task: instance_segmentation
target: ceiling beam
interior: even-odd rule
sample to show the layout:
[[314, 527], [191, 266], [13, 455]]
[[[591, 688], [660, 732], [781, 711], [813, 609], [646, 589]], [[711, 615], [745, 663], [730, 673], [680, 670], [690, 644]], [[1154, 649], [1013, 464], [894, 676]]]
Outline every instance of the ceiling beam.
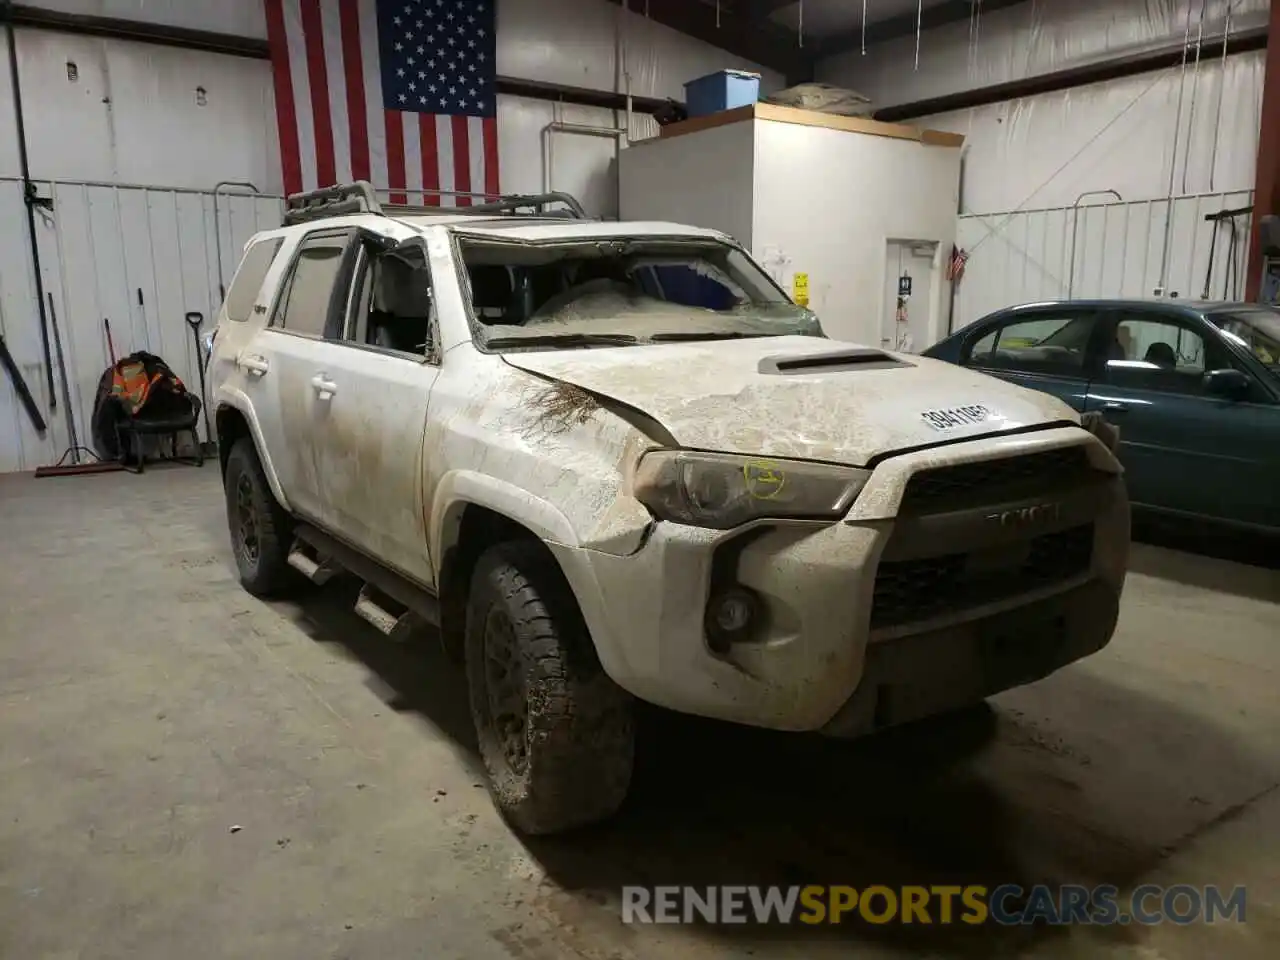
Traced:
[[[920, 28], [925, 31], [969, 19], [976, 7], [984, 18], [994, 12], [1023, 4], [1028, 0], [981, 0], [980, 6], [969, 0], [950, 0], [935, 6], [924, 8], [920, 16]], [[878, 21], [869, 22], [866, 27], [865, 41], [868, 46], [897, 38], [914, 35], [917, 30], [917, 12], [913, 11]], [[864, 40], [861, 24], [816, 40], [817, 57], [824, 58], [834, 56], [860, 48]]]
[[800, 48], [796, 35], [784, 27], [767, 20], [753, 21], [746, 11], [722, 4], [718, 12], [714, 4], [691, 0], [608, 0], [642, 16], [646, 14], [654, 21], [742, 58], [792, 77], [807, 75], [812, 71], [812, 48]]

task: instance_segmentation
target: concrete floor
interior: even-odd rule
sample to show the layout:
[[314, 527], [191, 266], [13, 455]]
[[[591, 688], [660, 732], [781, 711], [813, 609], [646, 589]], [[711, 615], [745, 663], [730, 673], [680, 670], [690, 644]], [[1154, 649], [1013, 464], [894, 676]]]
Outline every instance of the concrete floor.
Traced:
[[[616, 822], [572, 839], [523, 844], [498, 820], [478, 779], [460, 678], [432, 649], [394, 647], [350, 614], [342, 589], [294, 605], [265, 605], [243, 593], [233, 577], [216, 467], [69, 479], [0, 478], [4, 566], [0, 599], [0, 958], [247, 958], [520, 958], [524, 960], [834, 956], [1273, 957], [1280, 923], [1280, 571], [1147, 546], [1136, 547], [1119, 635], [1106, 652], [964, 718], [854, 744], [764, 734], [663, 715], [646, 718], [636, 793]], [[1095, 930], [848, 926], [823, 930], [622, 926], [617, 915], [621, 884], [1034, 882], [1248, 884], [1248, 924]]]

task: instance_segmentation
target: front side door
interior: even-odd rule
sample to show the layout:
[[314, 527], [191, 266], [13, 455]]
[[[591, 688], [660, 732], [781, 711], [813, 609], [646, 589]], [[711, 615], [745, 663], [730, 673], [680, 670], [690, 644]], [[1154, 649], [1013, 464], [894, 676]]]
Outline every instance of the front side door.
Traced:
[[1069, 305], [1056, 305], [1051, 307], [1020, 309], [975, 332], [962, 348], [960, 364], [1032, 389], [1052, 394], [1083, 413], [1093, 370], [1092, 349], [1097, 340], [1099, 314], [1091, 308], [1074, 308]]
[[1214, 331], [1196, 317], [1148, 312], [1119, 312], [1107, 319], [1107, 337], [1114, 349], [1106, 359], [1099, 379], [1093, 383], [1086, 406], [1120, 429], [1119, 458], [1124, 466], [1130, 497], [1135, 504], [1228, 520], [1261, 523], [1272, 498], [1274, 478], [1267, 478], [1267, 460], [1277, 425], [1274, 404], [1214, 396], [1206, 390], [1205, 373], [1235, 365]]
[[354, 265], [354, 282], [344, 318], [313, 351], [309, 378], [314, 432], [324, 439], [317, 447], [316, 467], [323, 503], [322, 523], [331, 533], [427, 587], [434, 583], [434, 570], [428, 553], [425, 512], [422, 500], [423, 446], [429, 396], [438, 374], [430, 272], [420, 247], [393, 249], [357, 238], [359, 248]]
[[321, 503], [316, 454], [321, 438], [316, 434], [312, 406], [313, 354], [321, 343], [336, 303], [346, 303], [342, 274], [350, 240], [350, 232], [328, 230], [308, 235], [298, 246], [283, 283], [268, 325], [258, 332], [236, 355], [235, 362], [244, 376], [247, 392], [256, 412], [263, 441], [282, 490], [293, 511], [308, 517], [319, 517]]

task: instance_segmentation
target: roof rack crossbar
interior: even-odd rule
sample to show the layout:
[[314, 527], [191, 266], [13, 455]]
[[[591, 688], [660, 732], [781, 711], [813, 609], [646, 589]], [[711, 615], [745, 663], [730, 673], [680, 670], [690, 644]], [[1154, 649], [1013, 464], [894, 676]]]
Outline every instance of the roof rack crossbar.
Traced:
[[380, 203], [375, 188], [367, 181], [358, 181], [290, 195], [287, 199], [284, 222], [286, 226], [337, 216], [364, 213], [379, 215], [404, 214], [424, 215], [457, 214], [481, 215], [494, 214], [516, 214], [527, 208], [533, 216], [548, 215], [546, 208], [558, 204], [564, 206], [573, 219], [588, 219], [587, 213], [577, 199], [570, 194], [560, 191], [526, 195], [504, 195], [494, 199], [490, 194], [444, 190], [415, 190], [410, 192], [442, 197], [479, 199], [483, 202], [458, 207], [420, 206]]
[[357, 181], [290, 195], [287, 199], [284, 221], [286, 226], [339, 215], [363, 213], [382, 214], [382, 210], [373, 187], [368, 181]]

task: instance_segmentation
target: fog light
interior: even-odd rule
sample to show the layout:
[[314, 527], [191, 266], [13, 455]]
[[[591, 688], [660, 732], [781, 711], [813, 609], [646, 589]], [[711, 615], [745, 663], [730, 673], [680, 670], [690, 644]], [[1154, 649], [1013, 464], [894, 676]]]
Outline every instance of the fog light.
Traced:
[[753, 593], [741, 587], [733, 587], [713, 595], [708, 606], [707, 615], [707, 629], [713, 651], [724, 653], [731, 643], [745, 639], [749, 634], [757, 619], [759, 612], [759, 602]]

